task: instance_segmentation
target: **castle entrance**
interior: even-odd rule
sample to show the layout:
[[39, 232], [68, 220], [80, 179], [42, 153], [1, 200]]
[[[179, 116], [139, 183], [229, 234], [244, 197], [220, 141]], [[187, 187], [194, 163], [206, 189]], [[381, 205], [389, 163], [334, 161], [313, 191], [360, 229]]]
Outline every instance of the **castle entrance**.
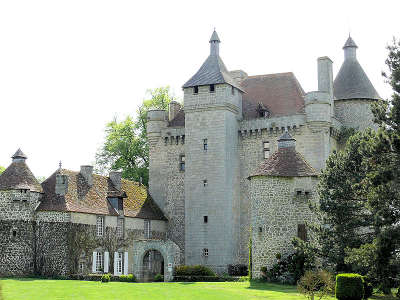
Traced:
[[148, 281], [152, 281], [157, 274], [165, 275], [164, 274], [164, 259], [161, 253], [157, 250], [150, 250], [145, 253], [145, 254], [143, 258], [143, 281], [148, 282]]

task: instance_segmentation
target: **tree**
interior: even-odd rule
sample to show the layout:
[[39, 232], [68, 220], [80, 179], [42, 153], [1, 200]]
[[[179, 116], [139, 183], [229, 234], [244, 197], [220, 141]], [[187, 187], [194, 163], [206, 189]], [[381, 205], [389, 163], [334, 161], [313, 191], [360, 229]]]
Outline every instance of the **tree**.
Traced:
[[1, 166], [0, 167], [0, 174], [2, 174], [5, 170], [5, 168]]
[[128, 179], [136, 181], [142, 180], [143, 184], [148, 185], [149, 150], [146, 129], [147, 121], [147, 112], [152, 109], [160, 109], [167, 110], [170, 102], [174, 99], [170, 92], [169, 86], [148, 90], [151, 99], [144, 100], [141, 106], [137, 108], [137, 114], [136, 118], [129, 116], [126, 119], [119, 122], [116, 118], [107, 124], [105, 131], [106, 135], [104, 144], [99, 150], [96, 155], [96, 171], [103, 173], [112, 170], [122, 170], [122, 177]]

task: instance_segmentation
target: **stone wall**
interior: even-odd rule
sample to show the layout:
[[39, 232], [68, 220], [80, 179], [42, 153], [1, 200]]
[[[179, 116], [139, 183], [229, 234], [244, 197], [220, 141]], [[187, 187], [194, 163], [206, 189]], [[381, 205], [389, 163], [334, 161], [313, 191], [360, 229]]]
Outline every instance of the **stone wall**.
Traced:
[[335, 100], [334, 105], [335, 112], [335, 116], [342, 122], [343, 126], [360, 130], [363, 130], [370, 127], [370, 128], [377, 129], [377, 125], [373, 121], [373, 115], [371, 109], [371, 104], [375, 102], [375, 100], [359, 99], [355, 99], [351, 100]]
[[8, 190], [4, 191], [0, 191], [0, 220], [20, 220], [31, 221], [33, 218], [34, 212], [41, 198], [41, 194], [27, 190]]
[[[280, 253], [283, 257], [293, 252], [293, 248], [291, 242], [293, 238], [297, 236], [298, 224], [305, 224], [314, 220], [314, 216], [309, 209], [308, 201], [318, 201], [318, 196], [315, 189], [319, 179], [312, 177], [275, 177], [257, 176], [250, 179], [250, 191], [249, 193], [252, 205], [251, 210], [252, 245], [253, 273], [254, 278], [260, 277], [260, 268], [264, 266], [268, 268], [276, 263], [276, 254]], [[301, 195], [297, 195], [297, 190], [303, 191]], [[305, 196], [305, 191], [310, 191], [309, 195]]]

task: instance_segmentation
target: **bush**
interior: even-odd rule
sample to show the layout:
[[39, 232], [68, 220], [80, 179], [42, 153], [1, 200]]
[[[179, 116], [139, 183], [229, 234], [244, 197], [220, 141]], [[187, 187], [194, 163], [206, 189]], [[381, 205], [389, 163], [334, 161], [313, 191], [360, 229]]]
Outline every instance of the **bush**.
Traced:
[[364, 294], [364, 298], [362, 299], [367, 299], [371, 297], [373, 293], [373, 287], [369, 280], [366, 276], [363, 276], [363, 280]]
[[247, 282], [251, 280], [250, 276], [243, 276], [239, 278], [238, 282]]
[[334, 286], [334, 282], [333, 275], [326, 271], [322, 270], [317, 272], [313, 271], [306, 271], [304, 275], [299, 279], [297, 288], [299, 292], [309, 299], [314, 300], [314, 297], [321, 299], [328, 296], [329, 294], [333, 292]]
[[158, 274], [155, 275], [154, 280], [156, 282], [163, 282], [164, 280], [164, 276], [158, 273]]
[[175, 267], [174, 272], [174, 276], [203, 276], [215, 277], [216, 275], [210, 268], [200, 265], [189, 266], [181, 265], [183, 266], [179, 266]]
[[123, 275], [119, 276], [119, 280], [117, 281], [124, 282], [136, 282], [136, 278], [133, 274], [129, 274], [127, 275]]
[[174, 281], [179, 282], [216, 282], [223, 281], [217, 276], [174, 276]]
[[231, 264], [233, 265], [228, 265], [228, 274], [231, 276], [247, 276], [248, 274], [248, 266], [244, 264]]
[[105, 283], [110, 282], [111, 278], [110, 274], [103, 274], [101, 278], [101, 282]]
[[[396, 296], [398, 298], [400, 298], [400, 286], [397, 291]], [[1, 298], [0, 297], [0, 299], [1, 299]]]
[[363, 299], [364, 295], [364, 288], [363, 277], [358, 274], [346, 273], [336, 275], [336, 281], [335, 294], [337, 299], [342, 300], [359, 300]]

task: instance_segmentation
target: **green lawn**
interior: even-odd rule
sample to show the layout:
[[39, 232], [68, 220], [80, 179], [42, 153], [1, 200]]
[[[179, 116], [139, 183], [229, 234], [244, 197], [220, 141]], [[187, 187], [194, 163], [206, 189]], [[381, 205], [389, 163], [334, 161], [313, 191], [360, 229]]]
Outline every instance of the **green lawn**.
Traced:
[[[254, 299], [295, 300], [306, 299], [297, 293], [296, 287], [265, 283], [232, 282], [202, 283], [124, 283], [116, 282], [106, 283], [83, 281], [49, 280], [28, 279], [0, 279], [0, 283], [2, 286], [4, 300], [33, 300], [37, 299], [44, 300], [68, 300], [72, 299], [81, 300], [127, 300], [131, 299], [140, 300], [154, 300], [165, 299], [188, 300], [192, 299], [199, 300], [207, 300], [212, 299], [225, 300]], [[384, 299], [378, 297], [373, 299]]]

